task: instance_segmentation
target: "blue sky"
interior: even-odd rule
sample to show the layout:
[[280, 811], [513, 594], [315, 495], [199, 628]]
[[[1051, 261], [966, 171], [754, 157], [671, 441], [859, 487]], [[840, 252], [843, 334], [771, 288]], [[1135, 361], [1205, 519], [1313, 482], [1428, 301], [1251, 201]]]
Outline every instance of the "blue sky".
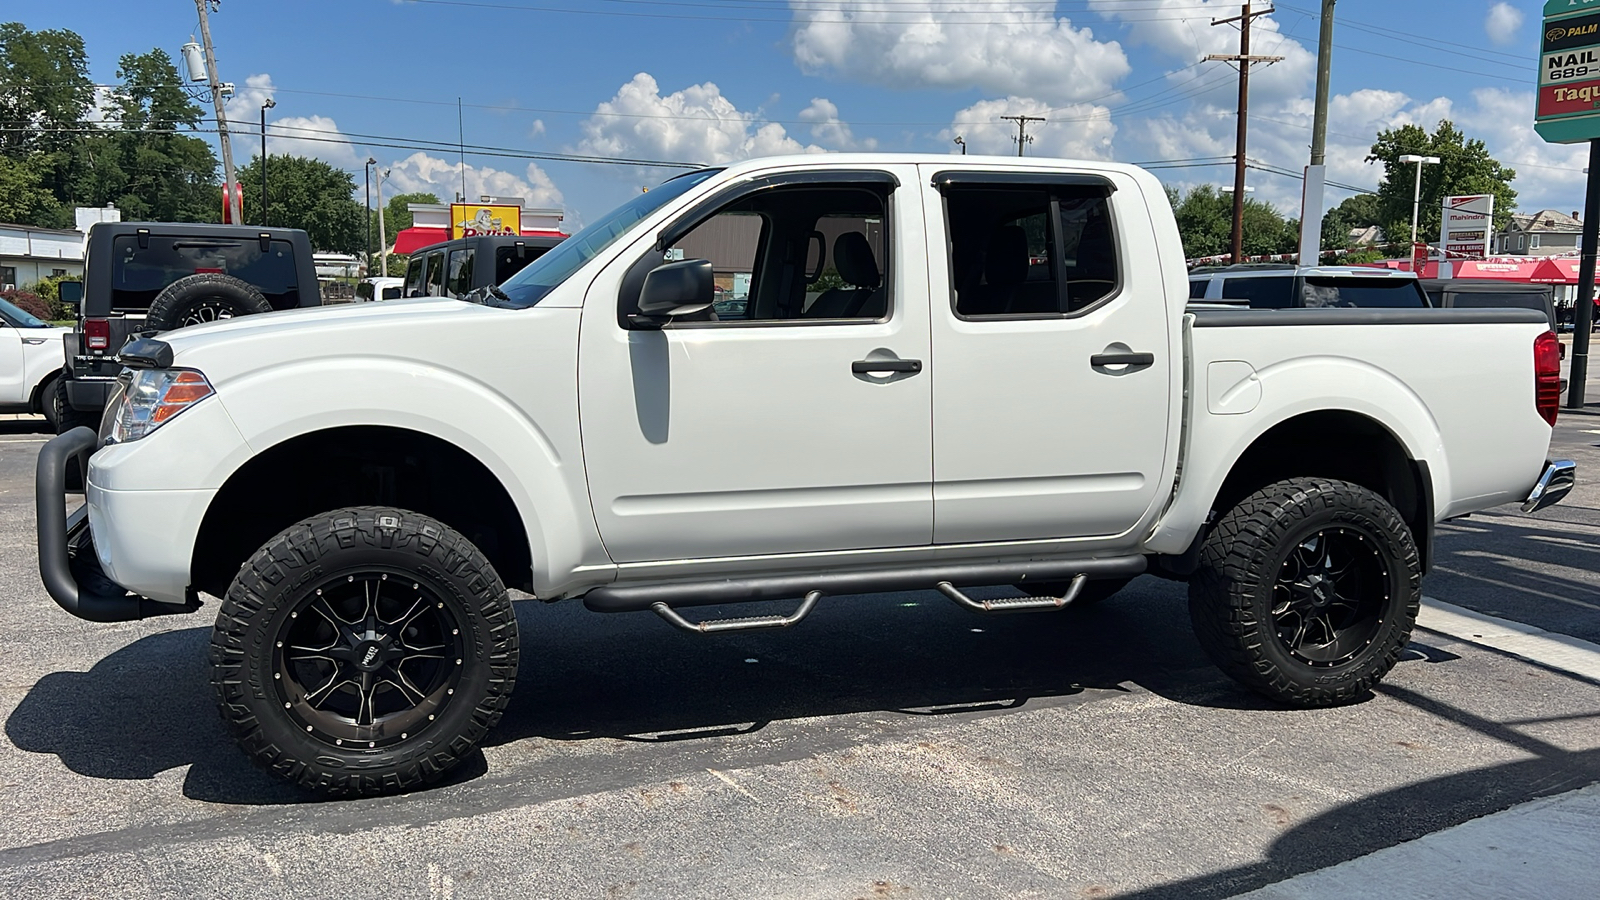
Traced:
[[[1235, 52], [1238, 31], [1210, 19], [1238, 15], [1238, 0], [679, 0], [225, 0], [211, 22], [222, 77], [240, 88], [229, 113], [253, 129], [266, 96], [271, 151], [315, 155], [359, 173], [369, 154], [391, 172], [388, 190], [432, 190], [447, 200], [462, 178], [455, 152], [425, 142], [455, 143], [460, 97], [467, 143], [508, 151], [712, 163], [780, 152], [855, 149], [955, 152], [959, 134], [972, 152], [1015, 153], [1014, 126], [999, 115], [1042, 115], [1029, 154], [1176, 163], [1158, 173], [1171, 184], [1232, 183], [1229, 167], [1196, 165], [1232, 153], [1237, 79], [1224, 63], [1199, 63], [1205, 53]], [[1328, 160], [1332, 180], [1373, 188], [1380, 172], [1362, 160], [1379, 128], [1451, 118], [1518, 173], [1519, 208], [1582, 208], [1582, 148], [1544, 144], [1531, 129], [1540, 3], [1528, 0], [1339, 0]], [[1319, 0], [1290, 0], [1256, 23], [1253, 52], [1287, 57], [1253, 73], [1250, 158], [1297, 171], [1307, 162]], [[34, 28], [73, 28], [85, 37], [95, 80], [112, 82], [118, 55], [162, 47], [174, 56], [197, 27], [191, 0], [25, 0], [2, 15]], [[569, 210], [569, 225], [591, 219], [671, 170], [467, 153], [467, 193], [511, 194]], [[1298, 181], [1252, 170], [1254, 194], [1297, 216]], [[260, 144], [253, 132], [235, 141], [240, 166]]]

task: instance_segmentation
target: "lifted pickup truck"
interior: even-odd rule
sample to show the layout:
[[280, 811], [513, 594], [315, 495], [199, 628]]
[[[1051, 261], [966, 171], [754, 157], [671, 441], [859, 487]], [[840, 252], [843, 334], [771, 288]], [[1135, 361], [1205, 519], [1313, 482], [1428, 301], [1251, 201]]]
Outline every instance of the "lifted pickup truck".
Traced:
[[[255, 762], [304, 787], [348, 795], [404, 789], [437, 778], [481, 740], [502, 714], [518, 670], [518, 638], [508, 585], [545, 602], [578, 597], [595, 612], [649, 611], [695, 635], [796, 625], [823, 597], [932, 588], [979, 614], [1070, 609], [1105, 597], [1144, 572], [1189, 581], [1191, 619], [1210, 657], [1238, 681], [1290, 706], [1327, 706], [1360, 699], [1394, 664], [1413, 627], [1436, 522], [1511, 501], [1540, 509], [1571, 490], [1574, 466], [1545, 459], [1557, 410], [1557, 346], [1542, 313], [1524, 310], [1184, 310], [1189, 292], [1180, 237], [1160, 183], [1139, 168], [1090, 161], [900, 155], [770, 158], [682, 175], [636, 197], [528, 266], [480, 303], [423, 300], [248, 317], [130, 343], [102, 435], [84, 427], [52, 440], [38, 459], [39, 552], [43, 581], [61, 607], [103, 621], [197, 609], [200, 591], [222, 598], [210, 649], [219, 708], [230, 730]], [[800, 602], [790, 614], [707, 620], [692, 607], [789, 598]], [[62, 471], [70, 458], [90, 452], [84, 517], [65, 515]], [[744, 305], [716, 315], [715, 285], [731, 273], [750, 277]], [[1016, 585], [1028, 596], [973, 600], [978, 585]]]

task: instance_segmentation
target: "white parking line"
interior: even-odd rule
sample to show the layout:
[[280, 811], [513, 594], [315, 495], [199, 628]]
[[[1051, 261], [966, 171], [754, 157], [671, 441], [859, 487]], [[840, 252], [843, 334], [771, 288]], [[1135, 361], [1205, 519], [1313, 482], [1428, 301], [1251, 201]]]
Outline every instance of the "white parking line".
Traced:
[[1566, 635], [1551, 632], [1529, 625], [1480, 613], [1429, 597], [1424, 597], [1417, 623], [1419, 627], [1511, 654], [1544, 666], [1600, 682], [1600, 645]]
[[37, 438], [33, 439], [0, 439], [0, 443], [42, 443], [47, 442], [50, 438]]

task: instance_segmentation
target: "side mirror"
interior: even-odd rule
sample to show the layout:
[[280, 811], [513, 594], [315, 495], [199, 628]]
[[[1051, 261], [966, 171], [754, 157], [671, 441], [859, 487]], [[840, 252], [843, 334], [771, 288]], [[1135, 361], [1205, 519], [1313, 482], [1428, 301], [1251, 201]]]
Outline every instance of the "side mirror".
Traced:
[[81, 306], [83, 291], [83, 285], [81, 281], [62, 281], [57, 284], [59, 300], [65, 305], [75, 310]]
[[714, 299], [713, 263], [703, 258], [666, 263], [649, 272], [642, 285], [638, 306], [639, 314], [630, 318], [637, 328], [659, 328], [675, 317], [695, 314], [709, 309]]

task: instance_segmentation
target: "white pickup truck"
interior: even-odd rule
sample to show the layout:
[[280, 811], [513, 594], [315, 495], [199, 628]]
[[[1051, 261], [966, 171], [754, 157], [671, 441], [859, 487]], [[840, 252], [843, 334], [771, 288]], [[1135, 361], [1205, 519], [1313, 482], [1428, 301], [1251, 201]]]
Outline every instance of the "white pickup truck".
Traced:
[[[99, 436], [83, 427], [52, 440], [38, 459], [39, 552], [44, 585], [61, 606], [84, 619], [115, 620], [197, 609], [201, 592], [222, 598], [210, 651], [221, 715], [255, 762], [307, 788], [352, 795], [402, 789], [437, 778], [481, 740], [505, 707], [517, 672], [518, 639], [508, 586], [546, 602], [578, 597], [595, 612], [650, 611], [696, 634], [795, 625], [824, 597], [930, 588], [979, 613], [1067, 609], [1104, 598], [1142, 572], [1188, 581], [1196, 633], [1215, 662], [1239, 681], [1288, 705], [1325, 706], [1358, 699], [1392, 667], [1412, 628], [1436, 522], [1514, 500], [1538, 509], [1571, 490], [1573, 464], [1546, 460], [1558, 399], [1557, 342], [1538, 311], [1315, 309], [1185, 311], [1189, 288], [1178, 231], [1160, 183], [1139, 168], [1099, 162], [901, 155], [835, 155], [765, 159], [680, 175], [632, 199], [474, 303], [431, 300], [279, 312], [194, 327], [131, 343]], [[691, 607], [790, 598], [790, 614], [703, 620]], [[63, 469], [88, 452], [85, 513], [66, 514]], [[975, 601], [968, 587], [1015, 584], [1026, 596]]]

